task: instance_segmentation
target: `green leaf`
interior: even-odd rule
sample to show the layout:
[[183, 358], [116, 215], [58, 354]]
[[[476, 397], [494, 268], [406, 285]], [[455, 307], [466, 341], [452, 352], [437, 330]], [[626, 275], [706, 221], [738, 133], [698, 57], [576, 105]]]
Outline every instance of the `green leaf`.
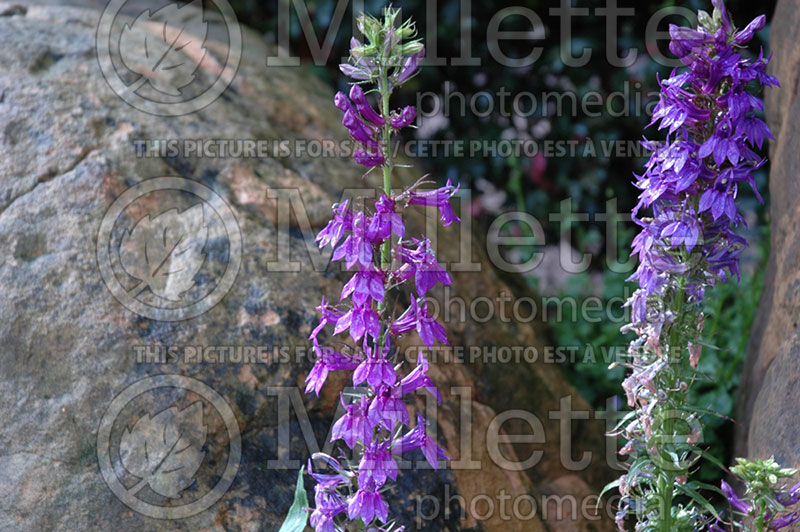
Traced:
[[682, 485], [678, 483], [674, 483], [678, 491], [686, 495], [704, 508], [718, 520], [722, 519], [717, 512], [713, 505], [701, 495], [695, 491], [694, 487], [698, 483], [692, 483], [688, 485]]
[[305, 507], [308, 507], [308, 501], [306, 492], [303, 483], [304, 465], [299, 471], [295, 493], [294, 501], [279, 532], [301, 532], [305, 529], [308, 517]]
[[727, 471], [727, 469], [723, 463], [717, 458], [710, 453], [705, 450], [701, 448], [696, 446], [691, 446], [692, 450], [699, 455], [723, 471]]
[[600, 493], [598, 497], [597, 506], [596, 504], [596, 509], [600, 509], [601, 501], [602, 497], [611, 490], [620, 486], [621, 479], [616, 479], [606, 485]]

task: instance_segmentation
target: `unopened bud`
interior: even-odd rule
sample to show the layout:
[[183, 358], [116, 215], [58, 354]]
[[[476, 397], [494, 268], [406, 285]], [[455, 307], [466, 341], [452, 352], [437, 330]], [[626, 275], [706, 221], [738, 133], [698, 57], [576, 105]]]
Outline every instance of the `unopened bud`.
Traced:
[[397, 48], [399, 54], [405, 56], [410, 56], [420, 52], [424, 49], [424, 45], [419, 41], [414, 41], [402, 45]]
[[704, 27], [709, 30], [712, 30], [714, 23], [712, 17], [706, 12], [702, 10], [698, 12], [698, 21], [700, 26]]

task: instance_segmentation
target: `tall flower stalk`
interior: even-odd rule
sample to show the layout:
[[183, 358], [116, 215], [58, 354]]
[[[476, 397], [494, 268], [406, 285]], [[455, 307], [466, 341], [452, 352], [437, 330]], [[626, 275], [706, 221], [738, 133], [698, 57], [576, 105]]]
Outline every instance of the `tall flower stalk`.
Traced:
[[722, 0], [713, 0], [713, 15], [700, 11], [697, 29], [671, 26], [671, 50], [687, 68], [673, 71], [669, 78], [660, 81], [660, 98], [651, 123], [666, 131], [666, 141], [643, 141], [652, 154], [643, 174], [637, 177], [636, 186], [642, 191], [632, 216], [641, 229], [631, 245], [640, 262], [632, 278], [640, 285], [626, 304], [631, 308], [631, 323], [622, 329], [636, 334], [624, 363], [630, 371], [622, 385], [632, 412], [623, 419], [618, 429], [627, 441], [620, 453], [632, 456], [629, 470], [616, 483], [622, 496], [617, 521], [620, 531], [634, 520], [635, 530], [659, 532], [694, 531], [707, 525], [709, 504], [699, 492], [708, 487], [689, 479], [692, 467], [704, 452], [697, 446], [701, 433], [702, 410], [687, 403], [687, 391], [696, 377], [696, 369], [703, 350], [703, 300], [714, 284], [739, 276], [739, 256], [748, 243], [733, 230], [744, 222], [735, 202], [742, 186], [748, 184], [759, 199], [752, 173], [766, 162], [753, 151], [772, 136], [766, 124], [756, 116], [764, 103], [748, 89], [779, 84], [766, 70], [768, 59], [761, 52], [756, 59], [746, 59], [740, 51], [765, 24], [765, 16], [758, 17], [741, 30], [734, 28]]
[[[328, 472], [315, 471], [310, 461], [307, 469], [315, 480], [315, 504], [309, 520], [317, 532], [402, 530], [389, 521], [389, 507], [383, 496], [389, 481], [398, 478], [397, 456], [418, 449], [435, 470], [447, 454], [427, 432], [424, 416], [417, 414], [413, 422], [403, 399], [424, 387], [441, 402], [441, 395], [427, 374], [429, 365], [420, 352], [415, 367], [401, 378], [401, 364], [396, 361], [396, 338], [414, 331], [429, 348], [437, 341], [448, 343], [444, 328], [429, 315], [424, 295], [437, 283], [451, 284], [450, 277], [437, 261], [428, 239], [409, 237], [398, 209], [414, 205], [437, 206], [444, 226], [458, 220], [448, 202], [458, 188], [451, 185], [423, 192], [420, 187], [427, 183], [423, 178], [410, 187], [395, 194], [392, 181], [394, 164], [391, 148], [392, 135], [413, 123], [416, 117], [416, 108], [391, 109], [390, 98], [393, 91], [413, 76], [425, 51], [412, 21], [398, 22], [399, 10], [385, 9], [381, 20], [362, 14], [357, 23], [366, 41], [351, 40], [350, 60], [339, 68], [354, 81], [348, 95], [338, 92], [333, 102], [344, 113], [342, 122], [357, 145], [353, 152], [354, 161], [368, 168], [365, 178], [378, 168], [383, 178], [375, 199], [359, 198], [358, 204], [348, 201], [333, 206], [333, 218], [317, 236], [318, 245], [333, 247], [333, 261], [343, 261], [354, 276], [342, 287], [339, 304], [330, 304], [323, 298], [319, 308], [321, 320], [310, 336], [318, 358], [306, 381], [306, 392], [319, 394], [330, 371], [352, 371], [353, 391], [340, 395], [346, 413], [334, 424], [331, 437], [349, 447], [351, 458], [315, 455], [318, 464], [324, 463]], [[401, 286], [414, 280], [409, 306], [397, 317], [393, 303]], [[333, 327], [333, 335], [346, 335], [350, 340], [345, 349], [321, 345], [321, 334], [327, 326]], [[370, 101], [375, 96], [377, 111]]]

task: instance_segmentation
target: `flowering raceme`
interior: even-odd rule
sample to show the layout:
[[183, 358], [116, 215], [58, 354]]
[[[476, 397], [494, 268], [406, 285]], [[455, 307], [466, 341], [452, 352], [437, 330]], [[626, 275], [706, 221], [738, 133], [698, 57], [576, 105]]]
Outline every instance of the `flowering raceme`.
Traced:
[[748, 243], [733, 230], [744, 221], [735, 201], [743, 185], [749, 186], [760, 200], [752, 173], [766, 162], [753, 150], [773, 135], [757, 114], [764, 109], [761, 100], [747, 90], [753, 86], [777, 86], [779, 81], [765, 72], [768, 61], [761, 52], [756, 59], [745, 58], [741, 49], [766, 22], [761, 15], [740, 32], [733, 25], [721, 0], [713, 0], [714, 16], [701, 11], [697, 29], [670, 26], [671, 50], [686, 67], [675, 71], [666, 79], [659, 80], [661, 92], [651, 123], [666, 131], [666, 141], [643, 141], [652, 153], [643, 174], [637, 177], [636, 186], [642, 191], [632, 216], [641, 229], [631, 245], [640, 262], [632, 277], [639, 285], [627, 304], [631, 309], [631, 323], [623, 329], [638, 334], [629, 347], [626, 365], [631, 371], [622, 386], [634, 413], [624, 419], [617, 431], [628, 439], [621, 452], [633, 456], [631, 470], [617, 482], [622, 499], [617, 520], [620, 530], [625, 530], [626, 516], [636, 513], [636, 530], [699, 530], [708, 519], [694, 506], [673, 506], [673, 495], [688, 495], [691, 501], [703, 500], [694, 482], [686, 484], [701, 429], [695, 410], [684, 403], [701, 355], [701, 339], [704, 323], [702, 302], [715, 283], [739, 276], [739, 256]]
[[[447, 343], [446, 331], [428, 312], [425, 294], [438, 283], [451, 285], [451, 278], [438, 262], [427, 238], [408, 237], [398, 207], [436, 206], [444, 226], [459, 221], [449, 202], [458, 189], [450, 183], [431, 191], [420, 191], [424, 178], [400, 193], [393, 193], [391, 183], [392, 162], [389, 144], [394, 132], [413, 123], [417, 115], [414, 106], [392, 111], [388, 105], [391, 92], [414, 75], [425, 50], [411, 21], [397, 25], [398, 10], [385, 9], [383, 21], [363, 15], [357, 20], [366, 42], [351, 39], [350, 61], [339, 68], [355, 81], [348, 94], [336, 93], [334, 103], [343, 114], [342, 123], [359, 146], [352, 157], [358, 164], [383, 172], [383, 186], [374, 202], [363, 198], [364, 207], [357, 210], [349, 200], [333, 206], [333, 217], [316, 238], [318, 245], [333, 247], [332, 261], [343, 261], [353, 275], [342, 288], [338, 305], [322, 299], [318, 309], [322, 318], [310, 337], [318, 359], [306, 380], [306, 393], [319, 393], [331, 371], [351, 371], [354, 391], [340, 395], [345, 413], [333, 424], [332, 440], [341, 440], [357, 458], [342, 461], [319, 453], [313, 457], [334, 473], [318, 473], [309, 462], [308, 472], [315, 480], [315, 506], [309, 519], [316, 532], [353, 530], [348, 523], [358, 523], [359, 530], [379, 531], [388, 530], [389, 508], [381, 493], [388, 482], [398, 478], [397, 455], [419, 449], [434, 469], [448, 456], [432, 437], [428, 436], [424, 417], [417, 414], [413, 425], [404, 399], [424, 388], [441, 402], [441, 395], [428, 375], [428, 362], [420, 352], [416, 366], [403, 377], [394, 361], [396, 349], [393, 338], [413, 332], [429, 347], [436, 341]], [[408, 308], [396, 318], [389, 304], [389, 292], [412, 280], [414, 285]], [[320, 344], [320, 337], [330, 325], [333, 335], [347, 335], [355, 347], [339, 351]], [[372, 93], [377, 93], [377, 111], [369, 100]]]

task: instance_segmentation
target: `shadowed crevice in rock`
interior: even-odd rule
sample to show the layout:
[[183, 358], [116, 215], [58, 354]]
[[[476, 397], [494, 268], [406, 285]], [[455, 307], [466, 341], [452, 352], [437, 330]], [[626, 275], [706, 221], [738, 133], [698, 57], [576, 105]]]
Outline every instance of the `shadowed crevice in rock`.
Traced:
[[[739, 390], [735, 436], [735, 455], [753, 458], [767, 458], [773, 455], [784, 467], [800, 467], [800, 428], [797, 405], [800, 400], [800, 374], [798, 370], [800, 359], [800, 238], [800, 210], [797, 199], [800, 194], [800, 152], [797, 148], [797, 139], [800, 134], [800, 100], [797, 95], [800, 84], [800, 50], [797, 46], [800, 6], [791, 0], [780, 0], [772, 20], [770, 39], [773, 57], [768, 70], [781, 82], [781, 87], [767, 89], [765, 94], [767, 120], [777, 140], [770, 143], [771, 168], [769, 182], [771, 230], [771, 250], [765, 278], [764, 290], [752, 330]], [[792, 532], [800, 531], [800, 525], [796, 524], [785, 529]]]

